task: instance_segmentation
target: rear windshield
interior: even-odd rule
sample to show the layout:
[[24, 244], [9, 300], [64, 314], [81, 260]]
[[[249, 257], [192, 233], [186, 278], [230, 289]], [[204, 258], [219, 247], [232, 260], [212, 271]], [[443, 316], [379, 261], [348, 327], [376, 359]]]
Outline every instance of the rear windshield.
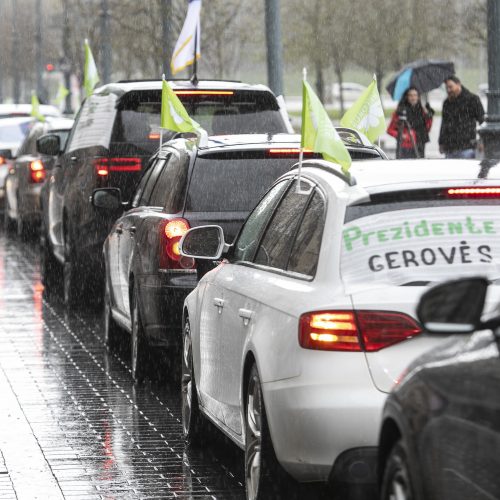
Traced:
[[296, 162], [296, 158], [265, 158], [264, 153], [251, 155], [240, 153], [231, 155], [204, 157], [198, 157], [195, 164], [188, 191], [186, 207], [187, 211], [202, 212], [227, 212], [250, 211], [264, 194], [268, 188], [279, 176], [288, 171]]
[[[275, 98], [270, 92], [258, 91], [236, 91], [230, 95], [178, 95], [190, 116], [194, 119], [211, 135], [269, 133], [274, 134], [287, 132]], [[113, 142], [131, 144], [150, 153], [154, 152], [159, 145], [161, 101], [161, 90], [133, 92], [127, 94], [120, 100], [118, 113], [113, 134]], [[163, 136], [165, 142], [176, 133], [164, 130]]]
[[493, 281], [500, 279], [500, 199], [434, 199], [368, 204], [348, 207], [342, 236], [341, 263], [341, 275], [347, 290], [351, 292], [382, 285], [423, 285], [463, 276], [486, 276]]
[[26, 135], [29, 131], [32, 124], [32, 119], [29, 119], [24, 122], [12, 124], [12, 123], [0, 123], [0, 142], [15, 143], [21, 143]]

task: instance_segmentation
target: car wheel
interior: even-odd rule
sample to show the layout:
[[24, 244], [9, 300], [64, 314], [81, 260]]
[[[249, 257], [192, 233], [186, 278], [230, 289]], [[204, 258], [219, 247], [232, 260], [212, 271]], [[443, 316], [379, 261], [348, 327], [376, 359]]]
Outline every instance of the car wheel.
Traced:
[[40, 265], [41, 281], [45, 288], [45, 292], [49, 294], [54, 293], [60, 293], [61, 277], [60, 275], [61, 271], [61, 267], [59, 263], [55, 258], [51, 250], [47, 232], [42, 221], [40, 233], [40, 238], [41, 254]]
[[182, 409], [182, 416], [183, 434], [188, 445], [195, 446], [202, 444], [208, 433], [208, 422], [200, 411], [199, 406], [194, 373], [192, 349], [191, 338], [190, 323], [187, 318], [184, 326], [183, 339], [182, 362], [181, 387]]
[[245, 412], [246, 416], [245, 423], [245, 476], [246, 496], [248, 500], [262, 500], [272, 498], [278, 498], [281, 488], [280, 483], [283, 479], [283, 472], [278, 463], [274, 452], [268, 426], [259, 376], [257, 368], [254, 364], [250, 372], [247, 388]]
[[15, 220], [12, 219], [9, 215], [9, 204], [7, 195], [5, 195], [4, 210], [4, 227], [6, 232], [13, 232], [15, 228]]
[[121, 329], [112, 316], [111, 307], [111, 299], [108, 281], [105, 277], [105, 281], [104, 312], [104, 337], [106, 345], [110, 348], [111, 351], [117, 351], [121, 346], [125, 332]]
[[30, 234], [31, 228], [29, 224], [25, 221], [21, 214], [21, 213], [18, 212], [17, 222], [16, 220], [17, 235], [20, 239], [24, 241], [27, 240]]
[[147, 346], [139, 306], [139, 300], [137, 288], [134, 286], [132, 296], [132, 311], [131, 318], [132, 322], [131, 343], [131, 366], [132, 376], [136, 382], [140, 382], [144, 380], [146, 374], [147, 362]]
[[406, 451], [402, 441], [398, 441], [392, 449], [387, 460], [383, 478], [381, 500], [413, 500], [414, 498], [409, 470], [408, 460]]
[[82, 285], [79, 281], [78, 264], [76, 253], [71, 236], [66, 232], [65, 239], [65, 259], [63, 269], [63, 278], [64, 300], [65, 305], [69, 307], [75, 307], [79, 305], [82, 293]]

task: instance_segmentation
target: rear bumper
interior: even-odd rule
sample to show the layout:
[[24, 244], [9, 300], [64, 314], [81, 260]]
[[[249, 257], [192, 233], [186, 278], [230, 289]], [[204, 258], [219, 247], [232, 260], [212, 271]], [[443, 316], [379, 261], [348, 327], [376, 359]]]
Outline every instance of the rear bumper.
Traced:
[[[338, 478], [338, 470], [350, 469], [350, 461], [342, 458], [348, 450], [375, 448], [378, 444], [378, 437], [382, 411], [386, 395], [374, 387], [363, 357], [350, 352], [350, 361], [346, 367], [342, 362], [334, 363], [330, 356], [316, 356], [315, 364], [302, 372], [300, 376], [274, 382], [263, 383], [262, 387], [274, 450], [281, 465], [297, 480], [303, 482], [326, 481], [330, 478]], [[355, 465], [351, 472], [355, 475], [362, 473], [361, 465]], [[374, 466], [368, 464], [365, 468], [374, 471], [365, 478], [376, 474]]]
[[142, 320], [150, 345], [161, 348], [168, 348], [180, 345], [182, 326], [182, 314], [184, 301], [188, 294], [197, 286], [197, 273], [163, 272], [140, 280], [140, 289]]

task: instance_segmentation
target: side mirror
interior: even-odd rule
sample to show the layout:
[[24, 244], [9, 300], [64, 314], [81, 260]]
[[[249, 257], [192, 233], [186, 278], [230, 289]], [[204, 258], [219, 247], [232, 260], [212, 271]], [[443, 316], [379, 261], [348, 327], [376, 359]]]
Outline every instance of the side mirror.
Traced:
[[417, 316], [427, 332], [444, 334], [457, 333], [471, 333], [483, 326], [481, 321], [488, 285], [488, 280], [481, 278], [465, 278], [459, 280], [451, 281], [435, 286], [423, 294], [417, 307]]
[[4, 159], [4, 160], [8, 160], [13, 159], [12, 151], [9, 149], [1, 149], [0, 152], [0, 157]]
[[93, 192], [90, 198], [90, 202], [95, 208], [108, 210], [115, 211], [123, 208], [123, 205], [121, 197], [121, 190], [118, 188], [101, 188], [93, 191]]
[[46, 134], [37, 139], [36, 144], [36, 148], [38, 153], [49, 156], [56, 156], [60, 154], [61, 150], [60, 137], [55, 134]]
[[224, 235], [221, 226], [211, 225], [196, 227], [191, 229], [185, 233], [180, 242], [180, 253], [184, 256], [198, 259], [215, 260], [219, 260], [227, 247], [224, 241]]

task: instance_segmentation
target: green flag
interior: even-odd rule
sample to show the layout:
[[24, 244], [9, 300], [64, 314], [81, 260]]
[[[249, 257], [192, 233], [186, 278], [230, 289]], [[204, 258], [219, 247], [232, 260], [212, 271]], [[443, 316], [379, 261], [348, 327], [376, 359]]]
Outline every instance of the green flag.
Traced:
[[85, 47], [84, 77], [84, 86], [85, 92], [87, 97], [91, 95], [95, 87], [100, 80], [95, 62], [87, 39], [85, 39], [84, 47]]
[[31, 116], [44, 123], [45, 119], [45, 118], [43, 114], [41, 114], [40, 109], [40, 105], [39, 100], [36, 94], [33, 91], [31, 98], [31, 104], [32, 108], [31, 112]]
[[202, 129], [199, 124], [191, 118], [183, 105], [168, 83], [163, 78], [162, 89], [161, 114], [161, 120], [160, 124], [161, 128], [167, 129], [177, 132], [198, 132]]
[[384, 113], [375, 76], [373, 80], [370, 84], [348, 111], [344, 115], [340, 122], [342, 126], [352, 128], [366, 135], [369, 140], [374, 143], [380, 135], [384, 133], [386, 129], [386, 125]]
[[60, 83], [56, 96], [54, 100], [54, 105], [59, 106], [63, 103], [65, 99], [69, 94], [69, 90], [65, 87], [63, 83]]
[[302, 132], [301, 147], [322, 154], [325, 160], [331, 161], [340, 164], [344, 172], [347, 173], [352, 161], [349, 152], [337, 132], [321, 102], [307, 81], [304, 78], [303, 85], [302, 126]]

